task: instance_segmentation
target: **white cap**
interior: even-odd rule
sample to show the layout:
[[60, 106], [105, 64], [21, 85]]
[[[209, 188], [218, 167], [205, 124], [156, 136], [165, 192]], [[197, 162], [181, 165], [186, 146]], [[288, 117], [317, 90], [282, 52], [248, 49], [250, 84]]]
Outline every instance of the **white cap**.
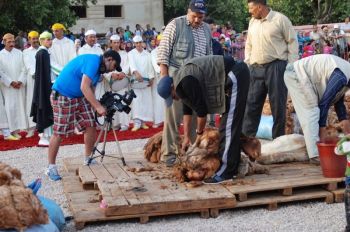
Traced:
[[134, 43], [141, 42], [143, 41], [142, 37], [138, 35], [136, 35], [135, 37], [134, 35], [133, 41]]
[[335, 24], [334, 27], [334, 29], [339, 29], [339, 25], [337, 24]]
[[120, 36], [118, 35], [112, 35], [110, 38], [111, 41], [120, 41]]
[[94, 35], [96, 35], [96, 31], [95, 31], [91, 29], [87, 31], [86, 30], [85, 36]]

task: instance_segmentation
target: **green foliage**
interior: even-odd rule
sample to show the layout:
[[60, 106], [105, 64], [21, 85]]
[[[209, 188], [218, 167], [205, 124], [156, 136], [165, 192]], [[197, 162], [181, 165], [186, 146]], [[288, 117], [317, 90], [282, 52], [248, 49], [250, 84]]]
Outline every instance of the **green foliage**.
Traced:
[[31, 30], [36, 30], [40, 32], [50, 29], [51, 25], [57, 22], [61, 23], [68, 27], [72, 26], [75, 22], [77, 18], [69, 8], [70, 4], [85, 5], [89, 2], [95, 3], [97, 0], [72, 0], [74, 1], [66, 0], [18, 0], [15, 2], [7, 0], [2, 0], [0, 3], [0, 35], [9, 32], [16, 34], [21, 30], [27, 32]]
[[[350, 0], [268, 0], [268, 4], [273, 10], [278, 11], [284, 14], [292, 21], [293, 25], [302, 25], [318, 23], [325, 23], [342, 22], [346, 16], [350, 16]], [[208, 8], [208, 15], [218, 23], [222, 24], [230, 21], [231, 23], [237, 31], [241, 31], [247, 28], [250, 16], [249, 17], [247, 6], [247, 0], [207, 0]], [[173, 18], [181, 15], [185, 15], [187, 11], [189, 0], [164, 0], [164, 11], [165, 25]]]

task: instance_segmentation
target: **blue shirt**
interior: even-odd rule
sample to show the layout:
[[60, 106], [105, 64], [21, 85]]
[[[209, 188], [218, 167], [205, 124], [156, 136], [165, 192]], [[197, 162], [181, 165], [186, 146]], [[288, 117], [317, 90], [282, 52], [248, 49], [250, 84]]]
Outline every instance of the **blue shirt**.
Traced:
[[52, 89], [56, 91], [61, 95], [71, 98], [79, 98], [84, 96], [81, 90], [81, 84], [83, 75], [85, 75], [91, 79], [93, 86], [97, 86], [96, 85], [100, 77], [99, 69], [100, 65], [100, 56], [91, 54], [87, 54], [78, 56], [69, 62], [63, 69], [55, 81], [53, 85]]

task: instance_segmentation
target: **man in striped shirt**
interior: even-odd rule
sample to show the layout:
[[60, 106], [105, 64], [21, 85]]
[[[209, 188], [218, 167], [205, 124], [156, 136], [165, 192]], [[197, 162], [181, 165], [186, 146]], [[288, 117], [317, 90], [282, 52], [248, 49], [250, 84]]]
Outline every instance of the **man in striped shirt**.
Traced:
[[[161, 78], [166, 77], [176, 78], [176, 73], [180, 66], [193, 57], [198, 57], [212, 54], [212, 49], [211, 34], [209, 25], [203, 22], [206, 11], [206, 6], [204, 0], [191, 0], [188, 10], [187, 15], [173, 19], [166, 27], [158, 49], [158, 55], [157, 62], [160, 66], [160, 74]], [[161, 160], [166, 163], [167, 166], [173, 166], [176, 160], [176, 154], [179, 154], [177, 141], [179, 140], [178, 125], [180, 124], [182, 117], [182, 106], [179, 101], [175, 101], [172, 105], [166, 108], [162, 145], [161, 151], [162, 153]], [[196, 138], [195, 129], [195, 120], [193, 120], [191, 134], [192, 139]], [[178, 98], [173, 95], [174, 100]]]

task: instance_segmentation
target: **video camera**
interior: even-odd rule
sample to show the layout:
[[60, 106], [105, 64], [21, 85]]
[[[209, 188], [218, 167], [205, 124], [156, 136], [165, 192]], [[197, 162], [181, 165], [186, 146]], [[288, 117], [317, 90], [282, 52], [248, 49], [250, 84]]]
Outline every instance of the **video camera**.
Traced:
[[109, 91], [104, 94], [99, 101], [105, 107], [107, 112], [106, 117], [107, 118], [112, 119], [114, 114], [116, 111], [128, 113], [132, 110], [129, 106], [132, 102], [135, 97], [136, 99], [136, 95], [132, 89], [130, 90], [125, 92], [125, 94], [123, 95]]

